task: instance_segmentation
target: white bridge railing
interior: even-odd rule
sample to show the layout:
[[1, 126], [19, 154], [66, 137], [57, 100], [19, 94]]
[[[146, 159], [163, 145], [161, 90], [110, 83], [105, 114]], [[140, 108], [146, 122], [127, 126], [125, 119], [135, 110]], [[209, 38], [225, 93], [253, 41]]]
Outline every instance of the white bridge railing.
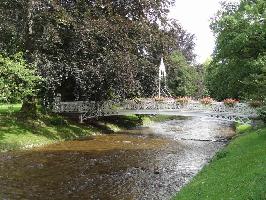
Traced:
[[173, 100], [157, 101], [153, 99], [133, 100], [126, 100], [122, 102], [107, 101], [105, 102], [83, 101], [69, 102], [61, 102], [60, 98], [57, 98], [53, 108], [53, 112], [58, 113], [74, 113], [79, 114], [81, 123], [86, 119], [95, 117], [115, 115], [138, 114], [166, 114], [191, 116], [198, 115], [202, 115], [221, 120], [232, 121], [238, 121], [244, 123], [257, 116], [257, 110], [244, 103], [238, 103], [233, 106], [226, 106], [221, 102], [217, 102], [207, 105], [202, 104], [197, 101], [193, 101], [184, 105]]

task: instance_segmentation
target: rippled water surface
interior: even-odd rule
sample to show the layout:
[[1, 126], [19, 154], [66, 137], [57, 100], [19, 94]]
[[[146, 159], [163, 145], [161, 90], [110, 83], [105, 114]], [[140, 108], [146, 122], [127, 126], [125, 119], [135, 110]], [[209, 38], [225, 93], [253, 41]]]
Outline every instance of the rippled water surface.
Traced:
[[95, 136], [82, 140], [64, 142], [28, 151], [24, 151], [0, 154], [0, 199], [94, 199], [112, 200], [135, 199], [149, 199], [168, 200], [209, 161], [214, 154], [226, 144], [225, 139], [232, 137], [234, 133], [229, 123], [213, 122], [208, 121], [203, 118], [182, 118], [161, 123], [157, 123], [148, 128], [143, 127], [135, 130], [129, 130], [118, 134]]

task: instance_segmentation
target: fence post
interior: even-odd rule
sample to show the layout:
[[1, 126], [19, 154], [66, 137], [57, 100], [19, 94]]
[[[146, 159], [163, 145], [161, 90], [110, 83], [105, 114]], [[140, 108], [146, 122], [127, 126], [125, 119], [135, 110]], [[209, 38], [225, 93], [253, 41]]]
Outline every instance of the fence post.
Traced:
[[54, 102], [53, 111], [58, 112], [62, 112], [61, 103], [61, 95], [62, 94], [58, 93], [55, 98]]
[[83, 119], [83, 115], [81, 113], [79, 116], [79, 121], [80, 123], [84, 123]]

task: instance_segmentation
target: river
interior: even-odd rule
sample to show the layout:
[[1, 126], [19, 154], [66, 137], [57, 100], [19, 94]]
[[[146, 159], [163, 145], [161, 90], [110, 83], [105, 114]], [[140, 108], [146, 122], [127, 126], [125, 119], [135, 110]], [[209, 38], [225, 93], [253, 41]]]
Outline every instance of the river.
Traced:
[[235, 134], [229, 122], [209, 121], [205, 118], [193, 117], [181, 117], [168, 121], [155, 123], [148, 127], [142, 127], [132, 130], [126, 130], [121, 133], [93, 136], [81, 140], [69, 141], [23, 151], [0, 153], [0, 199], [17, 199], [48, 200], [75, 199], [84, 200], [88, 199], [97, 200], [145, 200], [168, 200], [201, 169], [207, 164], [217, 151], [227, 145], [227, 140]]

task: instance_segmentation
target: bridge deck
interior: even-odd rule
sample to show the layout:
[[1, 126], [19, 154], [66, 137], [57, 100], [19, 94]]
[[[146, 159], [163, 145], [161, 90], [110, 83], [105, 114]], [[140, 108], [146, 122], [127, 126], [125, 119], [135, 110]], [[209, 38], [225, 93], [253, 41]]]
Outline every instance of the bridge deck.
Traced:
[[166, 101], [160, 102], [152, 100], [146, 100], [138, 102], [131, 100], [127, 100], [123, 102], [117, 103], [110, 101], [98, 103], [94, 102], [83, 101], [77, 102], [66, 102], [56, 101], [53, 110], [56, 113], [76, 113], [80, 114], [80, 121], [95, 117], [104, 116], [118, 115], [141, 114], [155, 114], [168, 115], [191, 116], [205, 116], [214, 119], [229, 121], [238, 121], [244, 123], [249, 121], [258, 115], [255, 109], [250, 107], [246, 104], [240, 103], [233, 107], [229, 107], [220, 102], [218, 102], [208, 105], [203, 105], [199, 102], [194, 102], [184, 105], [174, 101]]

